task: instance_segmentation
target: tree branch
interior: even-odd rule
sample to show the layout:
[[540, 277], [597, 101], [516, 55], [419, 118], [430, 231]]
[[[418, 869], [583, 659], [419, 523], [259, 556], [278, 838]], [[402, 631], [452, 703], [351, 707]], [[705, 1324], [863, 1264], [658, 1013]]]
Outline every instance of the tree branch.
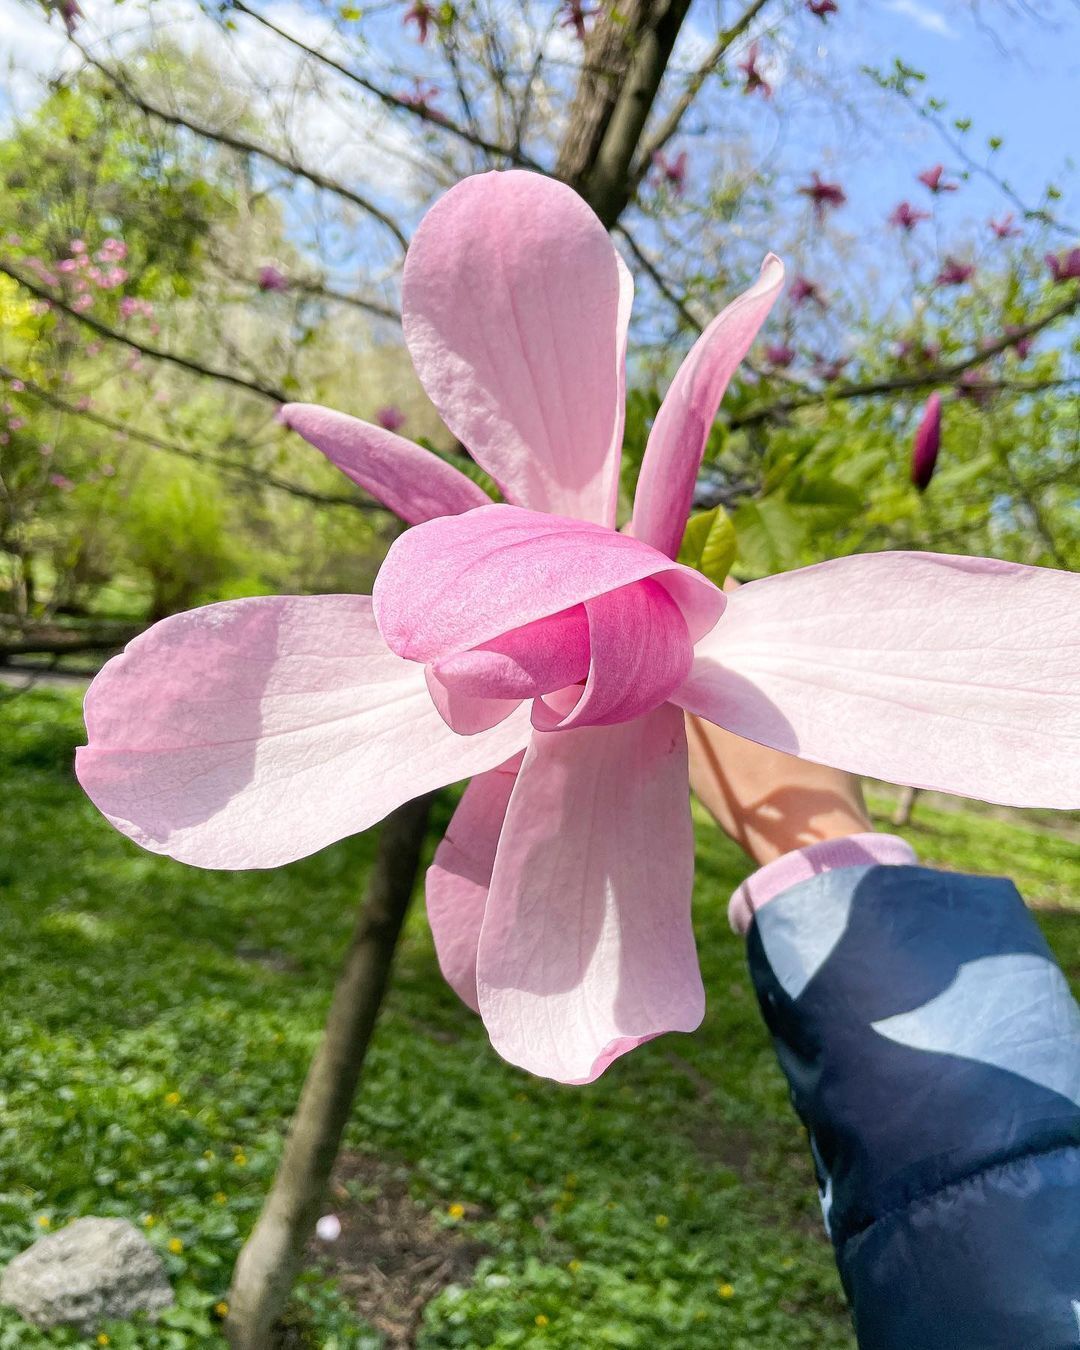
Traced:
[[151, 358], [172, 364], [191, 373], [223, 382], [279, 404], [289, 402], [290, 396], [281, 390], [205, 364], [133, 338], [113, 328], [87, 313], [80, 313], [38, 283], [29, 279], [0, 257], [0, 272], [10, 277], [31, 293], [48, 303], [71, 319], [103, 337], [128, 347]]
[[654, 156], [667, 145], [677, 132], [684, 117], [691, 107], [708, 77], [719, 65], [729, 49], [746, 31], [769, 0], [754, 0], [734, 23], [719, 35], [706, 57], [686, 82], [681, 93], [652, 136], [646, 139], [640, 151], [637, 164], [631, 175], [631, 196], [635, 193], [643, 178], [648, 172]]
[[122, 95], [126, 100], [146, 114], [166, 124], [183, 128], [202, 138], [224, 145], [237, 152], [259, 157], [320, 189], [338, 196], [367, 213], [385, 227], [394, 237], [403, 252], [407, 249], [408, 240], [399, 225], [385, 212], [366, 197], [341, 183], [314, 170], [306, 168], [280, 152], [234, 133], [211, 127], [192, 118], [159, 106], [134, 89], [122, 76], [92, 55], [78, 39], [70, 39], [91, 66], [100, 72]]
[[0, 363], [0, 378], [20, 381], [26, 391], [62, 413], [88, 421], [118, 435], [123, 435], [156, 449], [243, 477], [257, 484], [321, 506], [341, 506], [364, 512], [380, 510], [377, 503], [356, 497], [323, 493], [260, 470], [253, 466], [179, 445], [87, 409], [81, 409], [23, 375]]
[[809, 392], [754, 407], [732, 417], [727, 424], [732, 428], [745, 427], [786, 415], [802, 408], [840, 400], [852, 400], [926, 388], [951, 383], [967, 371], [982, 364], [1027, 337], [1035, 335], [1058, 320], [1080, 309], [1080, 287], [1072, 295], [1039, 318], [1016, 328], [1011, 333], [961, 359], [909, 374], [898, 375], [860, 384], [850, 383], [830, 387], [820, 392]]
[[231, 7], [245, 14], [303, 53], [369, 92], [387, 107], [406, 112], [434, 128], [451, 133], [466, 143], [491, 155], [540, 172], [546, 172], [539, 164], [521, 151], [519, 147], [509, 147], [488, 140], [481, 135], [418, 103], [413, 103], [382, 88], [366, 77], [351, 69], [326, 53], [310, 46], [278, 26], [240, 0], [231, 0]]

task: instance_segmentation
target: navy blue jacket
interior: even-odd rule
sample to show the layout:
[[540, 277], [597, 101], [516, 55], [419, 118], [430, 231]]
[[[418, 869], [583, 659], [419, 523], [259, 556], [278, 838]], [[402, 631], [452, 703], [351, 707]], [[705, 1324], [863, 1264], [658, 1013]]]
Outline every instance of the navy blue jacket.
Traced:
[[1080, 1345], [1080, 1011], [1037, 925], [1009, 880], [953, 875], [915, 866], [844, 867], [795, 885], [759, 909], [748, 936], [751, 974], [798, 1112], [809, 1133], [825, 1217], [862, 1350], [1076, 1350]]

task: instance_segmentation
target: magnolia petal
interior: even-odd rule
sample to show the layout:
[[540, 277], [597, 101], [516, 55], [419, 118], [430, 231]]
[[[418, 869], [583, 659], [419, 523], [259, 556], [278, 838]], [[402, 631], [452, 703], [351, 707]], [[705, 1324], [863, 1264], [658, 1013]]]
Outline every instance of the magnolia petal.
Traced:
[[86, 695], [85, 714], [89, 745], [78, 750], [76, 770], [83, 788], [115, 827], [147, 849], [199, 866], [231, 869], [278, 866], [370, 826], [408, 799], [501, 763], [528, 738], [528, 708], [493, 731], [464, 740], [449, 730], [430, 701], [422, 668], [394, 657], [378, 634], [367, 596], [316, 597], [262, 597], [216, 604], [168, 618], [141, 635], [103, 668]]
[[478, 944], [497, 847], [508, 803], [522, 758], [519, 754], [497, 768], [473, 778], [465, 790], [425, 877], [425, 892], [427, 911], [440, 968], [448, 983], [473, 1011], [479, 1011], [476, 986], [476, 961]]
[[[595, 598], [584, 605], [589, 621], [591, 664], [582, 698], [562, 723], [563, 728], [591, 725], [609, 725], [639, 717], [667, 700], [689, 674], [693, 659], [693, 649], [682, 614], [674, 600], [658, 581], [650, 578]], [[539, 724], [535, 710], [532, 723]]]
[[721, 312], [700, 336], [679, 369], [658, 412], [648, 440], [638, 482], [630, 533], [669, 556], [676, 557], [692, 505], [695, 483], [711, 428], [729, 381], [746, 354], [780, 292], [784, 276], [783, 264], [774, 254], [768, 254], [755, 283]]
[[574, 1083], [592, 1081], [618, 1056], [665, 1031], [692, 1031], [703, 1017], [704, 997], [691, 926], [693, 863], [686, 743], [681, 712], [668, 704], [634, 722], [533, 736], [509, 803], [498, 847], [478, 949], [477, 982], [479, 1008], [495, 1049], [511, 1062], [543, 1076]]
[[363, 489], [409, 525], [441, 516], [457, 514], [491, 501], [485, 492], [457, 469], [415, 443], [382, 428], [315, 404], [286, 404], [279, 413], [282, 422], [309, 442]]
[[846, 557], [750, 583], [733, 593], [721, 624], [697, 646], [692, 674], [673, 699], [689, 710], [747, 738], [809, 760], [891, 781], [1018, 806], [1080, 807], [1080, 577], [1065, 572], [977, 558], [897, 552]]
[[523, 699], [550, 692], [584, 679], [588, 673], [590, 657], [590, 622], [584, 605], [576, 605], [569, 609], [537, 620], [472, 649], [446, 657], [432, 668], [438, 679], [448, 686], [477, 697]]
[[468, 693], [457, 687], [444, 683], [433, 666], [426, 666], [425, 677], [429, 695], [442, 720], [459, 736], [472, 736], [498, 725], [509, 717], [521, 702], [520, 698], [506, 699]]
[[420, 224], [407, 255], [402, 284], [403, 324], [406, 342], [422, 384], [448, 426], [498, 483], [509, 500], [540, 510], [613, 524], [622, 426], [622, 372], [632, 284], [602, 224], [574, 190], [542, 175], [510, 170], [474, 176], [458, 184], [435, 204]]
[[673, 562], [641, 542], [601, 526], [494, 503], [461, 515], [427, 522], [404, 533], [392, 544], [373, 587], [374, 611], [383, 637], [394, 652], [413, 661], [430, 662], [488, 643], [501, 635], [648, 576], [656, 576], [679, 604], [693, 641], [712, 628], [724, 607], [724, 594], [701, 574]]

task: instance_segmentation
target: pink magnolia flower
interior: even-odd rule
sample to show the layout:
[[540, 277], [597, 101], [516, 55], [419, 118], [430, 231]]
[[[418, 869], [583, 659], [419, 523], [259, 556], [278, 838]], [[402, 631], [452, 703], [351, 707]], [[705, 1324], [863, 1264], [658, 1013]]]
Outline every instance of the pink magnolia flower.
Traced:
[[69, 37], [74, 34], [83, 15], [83, 12], [77, 0], [55, 0], [55, 7], [62, 19]]
[[838, 380], [849, 363], [850, 357], [838, 357], [830, 358], [821, 353], [814, 353], [812, 369], [817, 378], [828, 383]]
[[1059, 283], [1069, 280], [1080, 279], [1080, 246], [1059, 255], [1047, 254], [1045, 260], [1050, 270], [1054, 282]]
[[412, 90], [400, 95], [401, 101], [410, 107], [425, 114], [429, 117], [440, 120], [444, 120], [444, 115], [437, 109], [433, 107], [433, 100], [439, 96], [440, 90], [437, 86], [416, 78]]
[[963, 372], [957, 381], [956, 387], [958, 395], [979, 407], [985, 407], [993, 401], [994, 389], [992, 385], [988, 385], [986, 372], [971, 368]]
[[844, 205], [848, 199], [840, 184], [822, 180], [818, 172], [814, 171], [811, 176], [811, 182], [798, 188], [798, 193], [807, 197], [812, 201], [816, 217], [819, 222], [823, 219], [827, 208], [835, 208]]
[[797, 306], [812, 301], [822, 309], [827, 308], [827, 303], [820, 289], [820, 285], [800, 274], [793, 279], [788, 291], [788, 297], [791, 304]]
[[918, 180], [926, 186], [932, 193], [939, 194], [945, 192], [952, 192], [958, 190], [958, 183], [943, 180], [944, 165], [938, 164], [927, 170], [920, 172], [917, 176]]
[[807, 0], [807, 9], [813, 14], [824, 22], [830, 14], [839, 12], [839, 8], [835, 0]]
[[287, 290], [289, 285], [288, 279], [284, 273], [274, 265], [264, 265], [259, 269], [257, 278], [259, 289], [265, 292], [283, 292]]
[[205, 868], [275, 867], [370, 826], [407, 799], [474, 774], [426, 877], [427, 906], [442, 970], [508, 1061], [564, 1082], [592, 1081], [618, 1056], [666, 1031], [695, 1029], [705, 1006], [690, 917], [693, 863], [684, 709], [774, 748], [877, 777], [1012, 803], [1069, 807], [1080, 804], [1079, 580], [1069, 574], [994, 561], [914, 553], [846, 557], [748, 584], [730, 596], [675, 559], [719, 400], [782, 288], [783, 266], [770, 254], [757, 280], [707, 327], [677, 373], [649, 435], [628, 530], [615, 529], [632, 280], [599, 220], [572, 190], [543, 176], [513, 171], [467, 178], [428, 211], [407, 253], [402, 290], [404, 334], [420, 380], [448, 427], [499, 485], [506, 501], [497, 505], [454, 467], [386, 430], [313, 405], [286, 405], [283, 419], [411, 527], [392, 544], [372, 595], [260, 597], [214, 604], [158, 622], [101, 670], [85, 701], [88, 744], [78, 751], [78, 779], [111, 823], [144, 847]]
[[935, 391], [930, 396], [915, 434], [911, 462], [911, 481], [920, 492], [925, 490], [932, 478], [939, 452], [941, 435], [941, 396]]
[[947, 255], [936, 278], [937, 285], [961, 285], [966, 283], [974, 276], [976, 269], [974, 264], [961, 262]]
[[797, 354], [794, 348], [784, 342], [765, 345], [765, 357], [770, 366], [779, 369], [785, 369], [793, 363]]
[[990, 219], [987, 224], [997, 239], [1004, 240], [1021, 236], [1023, 232], [1014, 222], [1014, 214], [1010, 212], [999, 219]]
[[401, 429], [407, 419], [405, 413], [395, 405], [385, 405], [377, 410], [375, 414], [375, 420], [378, 426], [389, 432], [395, 432]]
[[404, 26], [414, 22], [417, 32], [417, 37], [421, 44], [426, 43], [431, 26], [435, 18], [435, 10], [424, 0], [415, 0], [403, 16], [402, 22]]
[[1004, 329], [1005, 335], [1013, 339], [1011, 345], [1018, 358], [1022, 360], [1027, 358], [1033, 347], [1035, 339], [1034, 334], [1025, 334], [1023, 330], [1012, 325], [1006, 325]]
[[749, 94], [759, 90], [764, 98], [770, 98], [773, 92], [772, 86], [759, 69], [757, 64], [760, 55], [759, 44], [755, 41], [751, 45], [745, 59], [736, 67], [744, 73], [745, 79], [742, 93]]
[[930, 213], [916, 209], [905, 200], [899, 203], [888, 217], [888, 223], [909, 232], [913, 231], [920, 221], [931, 219]]
[[662, 151], [657, 151], [653, 156], [652, 162], [657, 171], [661, 183], [666, 183], [679, 198], [684, 195], [688, 164], [688, 152], [684, 149], [670, 160]]

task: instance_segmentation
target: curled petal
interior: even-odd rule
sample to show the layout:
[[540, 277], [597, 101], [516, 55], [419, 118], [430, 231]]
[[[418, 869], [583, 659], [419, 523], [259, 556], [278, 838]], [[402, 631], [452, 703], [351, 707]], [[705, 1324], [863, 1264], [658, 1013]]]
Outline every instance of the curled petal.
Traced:
[[665, 1031], [692, 1031], [703, 1017], [704, 999], [690, 919], [693, 860], [686, 745], [681, 712], [668, 704], [633, 722], [535, 736], [526, 752], [502, 828], [479, 942], [477, 980], [479, 1009], [497, 1052], [531, 1072], [566, 1082], [591, 1082], [618, 1056]]
[[509, 500], [537, 509], [613, 524], [622, 428], [623, 365], [632, 283], [599, 219], [572, 189], [542, 175], [510, 170], [474, 176], [458, 184], [430, 209], [413, 238], [404, 269], [402, 293], [404, 335], [420, 380], [448, 426], [493, 477]]
[[116, 828], [147, 849], [199, 866], [235, 869], [278, 866], [375, 824], [398, 805], [420, 794], [497, 765], [521, 748], [528, 736], [527, 708], [492, 731], [464, 740], [449, 729], [431, 703], [422, 669], [393, 655], [379, 636], [367, 596], [263, 597], [216, 604], [168, 618], [139, 636], [103, 668], [86, 695], [85, 714], [89, 744], [77, 751], [76, 772], [85, 791]]
[[585, 605], [577, 605], [564, 611], [541, 618], [470, 650], [449, 656], [436, 663], [432, 669], [441, 682], [464, 693], [487, 698], [531, 698], [585, 679], [589, 669], [590, 625]]
[[425, 890], [427, 911], [439, 964], [445, 979], [469, 1007], [478, 1012], [476, 981], [477, 949], [497, 847], [507, 807], [521, 761], [520, 754], [499, 767], [474, 777], [464, 792], [426, 875]]
[[891, 781], [1018, 806], [1080, 807], [1080, 577], [1065, 572], [977, 558], [899, 552], [846, 557], [747, 584], [731, 595], [722, 623], [697, 646], [692, 674], [673, 699], [689, 710], [747, 738], [809, 760]]
[[783, 264], [774, 254], [766, 256], [757, 281], [718, 315], [697, 340], [674, 378], [650, 432], [635, 495], [631, 534], [670, 556], [676, 557], [692, 504], [695, 483], [711, 428], [729, 381], [746, 354], [780, 292], [784, 276]]
[[485, 492], [457, 469], [416, 444], [386, 429], [314, 404], [286, 404], [279, 413], [282, 422], [318, 449], [351, 479], [406, 523], [412, 524], [445, 515], [454, 515], [491, 501]]
[[[564, 728], [592, 725], [610, 725], [639, 717], [666, 701], [685, 679], [693, 660], [693, 649], [682, 614], [674, 600], [658, 581], [648, 578], [585, 602], [589, 625], [591, 662], [583, 695], [560, 725]], [[534, 725], [542, 725], [534, 712]]]
[[724, 609], [724, 594], [699, 573], [674, 563], [640, 541], [593, 524], [495, 504], [459, 515], [429, 522], [407, 532], [394, 542], [376, 580], [373, 593], [374, 610], [383, 638], [398, 655], [426, 663], [480, 646], [516, 629], [648, 576], [655, 576], [678, 602], [693, 641], [709, 630]]

